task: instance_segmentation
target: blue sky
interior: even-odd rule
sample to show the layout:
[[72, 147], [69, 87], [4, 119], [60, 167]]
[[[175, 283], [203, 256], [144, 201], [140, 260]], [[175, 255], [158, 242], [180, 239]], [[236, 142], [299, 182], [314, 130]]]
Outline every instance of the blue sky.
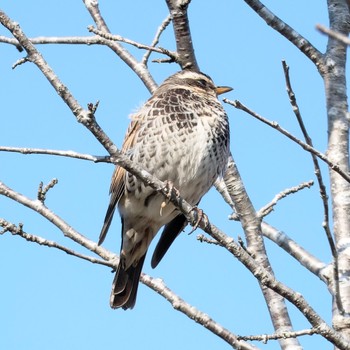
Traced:
[[[111, 310], [108, 303], [112, 277], [109, 268], [88, 263], [55, 250], [28, 243], [7, 233], [0, 238], [0, 261], [2, 280], [0, 307], [0, 348], [18, 350], [34, 349], [117, 348], [176, 349], [180, 348], [227, 349], [228, 345], [172, 308], [163, 298], [141, 284], [136, 305], [133, 311]], [[291, 78], [304, 120], [316, 148], [326, 151], [327, 127], [323, 83], [314, 65], [291, 44], [274, 32], [242, 1], [203, 1], [193, 0], [189, 12], [194, 45], [201, 70], [210, 75], [218, 85], [229, 85], [235, 89], [225, 96], [232, 100], [237, 99], [267, 118], [278, 121], [281, 125], [297, 135], [301, 136], [286, 93], [281, 60], [285, 59], [290, 67]], [[196, 238], [198, 231], [191, 235], [182, 234], [156, 270], [151, 269], [148, 256], [144, 268], [144, 272], [163, 279], [172, 290], [236, 334], [260, 334], [274, 332], [256, 280], [231, 256], [219, 247], [199, 243]], [[74, 117], [35, 66], [27, 63], [12, 70], [11, 65], [24, 55], [13, 47], [0, 44], [0, 93], [3, 98], [1, 109], [1, 145], [69, 150], [105, 156], [105, 151], [83, 126], [77, 123]], [[85, 236], [97, 240], [108, 202], [109, 181], [113, 170], [112, 165], [38, 155], [24, 155], [0, 153], [1, 182], [31, 198], [35, 198], [39, 182], [47, 183], [53, 178], [59, 178], [59, 184], [49, 192], [46, 205]], [[82, 105], [101, 100], [96, 117], [109, 136], [120, 146], [129, 121], [127, 117], [149, 97], [149, 93], [133, 72], [108, 48], [95, 46], [41, 45], [39, 49], [47, 61]], [[231, 149], [255, 208], [259, 209], [281, 191], [314, 178], [310, 155], [275, 131], [230, 106], [225, 104], [231, 123]], [[17, 21], [28, 36], [56, 36], [89, 35], [86, 28], [93, 22], [81, 1], [35, 1], [3, 1], [2, 8], [13, 20]], [[282, 200], [267, 219], [269, 223], [284, 231], [322, 260], [328, 262], [332, 258], [321, 225], [323, 214], [317, 186]], [[167, 14], [165, 1], [137, 1], [131, 2], [100, 1], [101, 12], [112, 32], [146, 44], [150, 43], [158, 27]], [[324, 284], [308, 273], [295, 261], [270, 242], [265, 242], [277, 278], [304, 295], [313, 307], [330, 323], [331, 317], [331, 299]], [[324, 53], [327, 39], [315, 30], [316, 23], [328, 24], [326, 4], [315, 0], [287, 2], [272, 0], [263, 2]], [[61, 243], [79, 251], [84, 251], [38, 215], [4, 197], [0, 197], [1, 216], [14, 223], [22, 222], [26, 231]], [[216, 191], [212, 189], [200, 204], [213, 223], [235, 238], [243, 235], [239, 224], [228, 220], [229, 210]], [[180, 68], [176, 65], [150, 63], [149, 68], [158, 83]], [[119, 252], [120, 238], [120, 224], [117, 216], [104, 245], [112, 251]], [[303, 337], [300, 342], [307, 347], [330, 349], [332, 344], [322, 342], [319, 337]], [[161, 38], [160, 46], [174, 50], [175, 46], [172, 30], [170, 26]], [[309, 328], [307, 321], [291, 306], [291, 316], [296, 329]], [[258, 344], [261, 348], [278, 349], [278, 344], [271, 342], [266, 345]], [[144, 52], [127, 46], [140, 59]], [[5, 28], [0, 28], [0, 35], [9, 35]], [[328, 172], [323, 165], [324, 177], [328, 181]]]

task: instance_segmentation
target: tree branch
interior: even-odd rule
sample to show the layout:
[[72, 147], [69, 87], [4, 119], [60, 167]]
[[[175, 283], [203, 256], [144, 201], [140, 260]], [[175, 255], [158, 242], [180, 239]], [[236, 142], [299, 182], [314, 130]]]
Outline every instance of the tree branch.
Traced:
[[[226, 184], [228, 192], [232, 199], [237, 214], [245, 234], [247, 242], [247, 251], [254, 257], [254, 261], [260, 265], [270, 277], [274, 279], [273, 272], [267, 256], [261, 233], [261, 220], [257, 215], [243, 184], [242, 180], [232, 157], [230, 155], [226, 172], [224, 176], [224, 180]], [[259, 278], [258, 278], [267, 306], [269, 310], [274, 328], [276, 332], [283, 331], [291, 331], [293, 330], [290, 318], [284, 301], [280, 294], [276, 290], [267, 288], [268, 286]], [[301, 347], [297, 339], [279, 339], [281, 347], [285, 349], [291, 346], [296, 347]], [[253, 272], [254, 276], [256, 277], [255, 273]]]
[[55, 150], [49, 149], [34, 148], [20, 147], [14, 147], [0, 146], [0, 152], [11, 152], [25, 154], [25, 155], [30, 154], [35, 154], [52, 155], [65, 157], [91, 161], [94, 162], [102, 162], [111, 163], [110, 156], [95, 156], [88, 154], [84, 154], [72, 151]]
[[104, 39], [111, 41], [117, 41], [126, 43], [140, 49], [144, 49], [166, 55], [175, 62], [179, 61], [178, 60], [178, 56], [177, 53], [169, 51], [169, 50], [159, 47], [150, 46], [142, 44], [137, 42], [123, 37], [119, 35], [116, 35], [105, 32], [97, 29], [92, 26], [88, 27], [89, 32], [92, 32], [97, 35], [103, 38]]
[[178, 62], [182, 69], [188, 69], [196, 71], [199, 71], [199, 67], [195, 57], [193, 45], [190, 30], [187, 11], [191, 0], [166, 0], [172, 20], [176, 42], [178, 57]]
[[[326, 188], [323, 181], [321, 169], [317, 158], [315, 154], [311, 153], [311, 155], [319, 188], [320, 194], [322, 200], [324, 211], [324, 220], [321, 226], [324, 228], [326, 235], [331, 251], [334, 263], [333, 262], [334, 272], [334, 281], [335, 291], [334, 295], [339, 311], [343, 316], [345, 312], [340, 296], [339, 285], [338, 254], [336, 248], [330, 228], [329, 221], [329, 212], [328, 197], [327, 193]], [[313, 142], [307, 131], [302, 118], [295, 94], [292, 88], [289, 73], [289, 67], [284, 60], [282, 62], [283, 68], [285, 76], [287, 91], [292, 108], [297, 120], [304, 137], [305, 141], [309, 146], [313, 147]]]
[[313, 185], [313, 181], [311, 180], [312, 181], [305, 182], [291, 188], [289, 188], [279, 193], [273, 198], [271, 202], [267, 204], [263, 207], [257, 212], [257, 217], [262, 218], [266, 216], [273, 211], [273, 207], [277, 204], [278, 201], [286, 197], [291, 194], [295, 193], [305, 188], [309, 188]]
[[350, 41], [349, 37], [345, 35], [338, 32], [332, 30], [320, 24], [316, 24], [316, 29], [320, 31], [322, 33], [345, 44], [349, 46], [350, 45]]
[[268, 335], [268, 334], [259, 335], [243, 336], [239, 336], [238, 338], [243, 340], [256, 341], [260, 341], [264, 343], [265, 344], [270, 340], [274, 340], [290, 338], [296, 338], [301, 336], [317, 334], [317, 330], [313, 328], [309, 329], [307, 329], [298, 331], [290, 332], [286, 332], [276, 333]]
[[285, 233], [277, 229], [265, 222], [262, 222], [262, 231], [263, 235], [275, 243], [279, 246], [299, 262], [303, 266], [323, 281], [329, 286], [331, 285], [333, 278], [332, 268], [331, 265], [327, 265], [323, 262], [318, 259], [298, 244]]
[[[151, 44], [151, 47], [155, 47], [159, 42], [160, 37], [161, 35], [170, 23], [171, 21], [171, 17], [169, 14], [164, 20], [158, 29], [153, 40]], [[147, 66], [147, 63], [152, 51], [153, 50], [148, 50], [144, 55], [141, 62], [142, 62], [143, 65]]]
[[277, 16], [272, 12], [263, 4], [258, 0], [244, 0], [246, 4], [252, 8], [267, 24], [283, 36], [289, 41], [295, 45], [300, 51], [314, 63], [322, 75], [325, 72], [324, 57], [322, 53], [313, 46], [310, 42]]
[[5, 234], [3, 233], [9, 232], [13, 235], [19, 236], [19, 237], [23, 238], [29, 242], [36, 243], [40, 245], [47, 246], [45, 247], [55, 248], [75, 257], [88, 261], [95, 264], [106, 265], [104, 266], [114, 267], [110, 261], [101, 260], [94, 257], [88, 256], [77, 252], [73, 250], [59, 244], [53, 241], [45, 239], [39, 236], [27, 233], [23, 229], [23, 224], [16, 225], [9, 222], [2, 218], [0, 218], [0, 227], [4, 227], [0, 234]]
[[242, 110], [259, 120], [275, 129], [296, 143], [300, 146], [305, 150], [315, 155], [320, 159], [326, 163], [333, 171], [337, 173], [342, 177], [348, 182], [350, 183], [350, 176], [347, 171], [343, 171], [339, 165], [332, 162], [331, 159], [312, 147], [300, 140], [283, 128], [276, 122], [268, 120], [251, 110], [246, 106], [239, 101], [231, 101], [225, 98], [222, 100], [238, 109]]
[[[157, 88], [157, 85], [150, 73], [148, 69], [144, 64], [140, 64], [123, 46], [116, 42], [109, 41], [105, 44], [109, 47], [134, 71], [151, 93]], [[109, 29], [100, 12], [98, 0], [83, 0], [84, 3], [88, 11], [95, 22], [98, 29], [106, 32], [110, 33]]]

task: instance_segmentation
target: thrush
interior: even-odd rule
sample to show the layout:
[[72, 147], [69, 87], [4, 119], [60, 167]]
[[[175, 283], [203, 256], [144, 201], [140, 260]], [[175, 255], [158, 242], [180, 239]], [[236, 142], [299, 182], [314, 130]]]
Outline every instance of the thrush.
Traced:
[[[228, 87], [216, 87], [209, 76], [203, 73], [185, 70], [169, 77], [160, 85], [148, 101], [133, 115], [123, 143], [122, 150], [130, 159], [161, 180], [172, 184], [186, 201], [192, 205], [197, 205], [203, 196], [211, 187], [217, 178], [223, 174], [229, 153], [229, 124], [227, 116], [217, 96], [232, 89]], [[99, 246], [104, 240], [117, 207], [120, 214], [122, 229], [120, 260], [113, 283], [110, 301], [111, 308], [133, 308], [135, 304], [140, 275], [149, 245], [159, 230], [164, 226], [163, 230], [152, 257], [151, 266], [156, 267], [175, 239], [188, 223], [185, 217], [171, 202], [164, 205], [164, 196], [157, 192], [121, 167], [116, 166], [111, 182], [110, 191], [110, 201], [99, 239]]]

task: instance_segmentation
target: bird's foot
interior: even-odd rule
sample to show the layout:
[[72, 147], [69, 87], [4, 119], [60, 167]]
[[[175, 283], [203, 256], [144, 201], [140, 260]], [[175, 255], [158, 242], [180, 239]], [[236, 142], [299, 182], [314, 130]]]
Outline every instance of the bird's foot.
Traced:
[[204, 221], [206, 227], [207, 226], [209, 225], [209, 221], [207, 215], [202, 211], [204, 210], [197, 208], [199, 207], [193, 207], [191, 211], [195, 212], [194, 213], [195, 218], [195, 222], [193, 226], [192, 225], [192, 229], [189, 233], [189, 235], [193, 233], [199, 226], [202, 221]]

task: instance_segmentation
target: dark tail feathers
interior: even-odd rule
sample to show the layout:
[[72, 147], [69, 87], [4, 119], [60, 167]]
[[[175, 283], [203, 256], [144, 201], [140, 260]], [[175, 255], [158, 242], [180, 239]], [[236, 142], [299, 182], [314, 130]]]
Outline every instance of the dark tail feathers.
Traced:
[[127, 270], [122, 267], [122, 262], [120, 262], [113, 282], [111, 295], [110, 298], [110, 306], [115, 309], [116, 308], [122, 307], [124, 310], [133, 308], [135, 304], [140, 276], [143, 265], [145, 259], [145, 255], [137, 262], [136, 266], [130, 266]]

